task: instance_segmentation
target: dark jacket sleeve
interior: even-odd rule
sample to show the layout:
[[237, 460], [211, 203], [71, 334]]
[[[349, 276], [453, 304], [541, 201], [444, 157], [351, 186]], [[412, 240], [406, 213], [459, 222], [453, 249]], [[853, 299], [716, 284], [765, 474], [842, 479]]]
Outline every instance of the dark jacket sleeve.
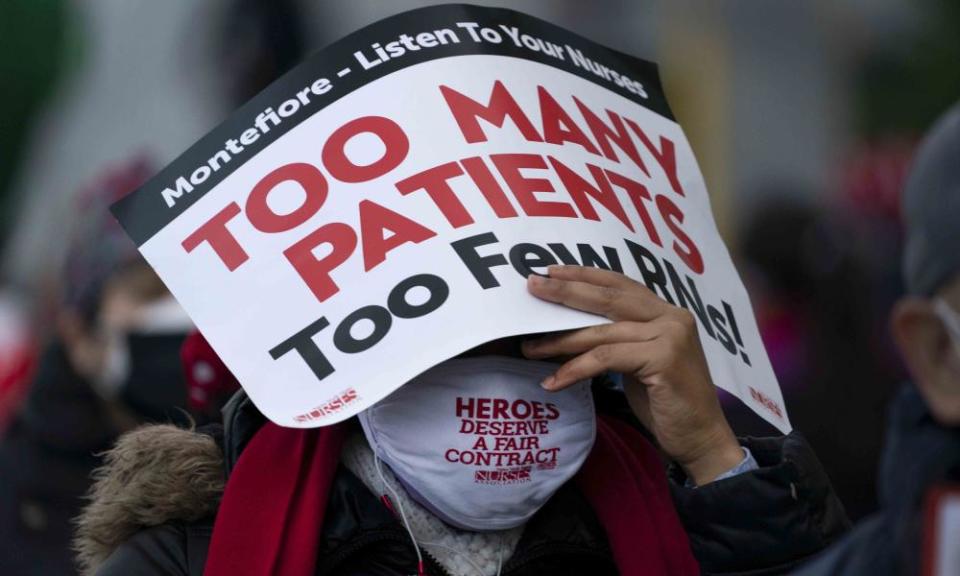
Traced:
[[806, 441], [797, 432], [780, 438], [741, 439], [742, 444], [751, 450], [759, 465], [759, 469], [697, 488], [685, 487], [682, 473], [673, 470], [672, 491], [679, 515], [688, 533], [694, 554], [700, 563], [704, 574], [741, 574], [760, 575], [785, 573], [823, 549], [849, 529], [849, 521], [822, 467]]
[[791, 576], [847, 576], [860, 575], [881, 576], [897, 574], [909, 574], [915, 572], [916, 562], [904, 562], [905, 551], [903, 542], [897, 538], [897, 533], [901, 526], [893, 519], [880, 514], [857, 524], [854, 530], [838, 543], [832, 546], [810, 562], [805, 564], [796, 571], [791, 572]]
[[144, 530], [138, 533], [116, 549], [100, 567], [96, 572], [96, 576], [202, 576], [211, 530], [208, 526], [199, 527], [168, 524]]

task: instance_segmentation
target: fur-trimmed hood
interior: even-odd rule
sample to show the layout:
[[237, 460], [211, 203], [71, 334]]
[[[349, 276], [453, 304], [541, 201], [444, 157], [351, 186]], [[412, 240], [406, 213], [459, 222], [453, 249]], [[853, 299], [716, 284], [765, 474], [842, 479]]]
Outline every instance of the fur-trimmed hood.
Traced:
[[193, 522], [215, 513], [224, 489], [225, 479], [223, 454], [214, 439], [208, 435], [167, 425], [152, 425], [142, 427], [123, 435], [112, 449], [105, 453], [104, 464], [94, 472], [92, 486], [88, 496], [89, 504], [78, 518], [74, 546], [83, 575], [92, 575], [117, 547], [140, 530], [176, 521]]

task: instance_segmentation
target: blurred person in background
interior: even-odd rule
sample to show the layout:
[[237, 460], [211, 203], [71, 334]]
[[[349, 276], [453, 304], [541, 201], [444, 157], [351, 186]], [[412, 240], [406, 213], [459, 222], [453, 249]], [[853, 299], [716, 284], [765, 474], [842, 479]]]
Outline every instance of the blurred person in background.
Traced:
[[[854, 233], [845, 219], [800, 198], [810, 195], [772, 191], [762, 196], [773, 198], [753, 211], [741, 241], [740, 251], [749, 291], [752, 295], [760, 331], [791, 413], [791, 422], [812, 443], [851, 519], [858, 519], [876, 510], [876, 463], [880, 456], [886, 409], [897, 383], [895, 372], [886, 369], [878, 359], [887, 354], [874, 336], [885, 330], [870, 299], [875, 290], [852, 240]], [[769, 435], [772, 429], [729, 395], [724, 405], [733, 426], [741, 435]], [[871, 359], [862, 363], [849, 362], [851, 358]]]
[[805, 575], [957, 574], [960, 564], [957, 554], [958, 527], [940, 522], [940, 515], [947, 500], [937, 496], [953, 487], [953, 507], [960, 501], [960, 294], [960, 102], [933, 127], [915, 157], [902, 198], [907, 242], [902, 266], [909, 294], [899, 299], [890, 318], [893, 337], [913, 380], [905, 385], [892, 405], [880, 475], [880, 511], [857, 527], [849, 536], [799, 573]]
[[[0, 37], [6, 50], [0, 64], [4, 77], [6, 111], [0, 147], [17, 151], [0, 159], [0, 198], [11, 197], [0, 217], [4, 262], [1, 286], [22, 291], [17, 310], [25, 317], [31, 310], [38, 338], [48, 341], [32, 379], [23, 377], [33, 355], [20, 352], [20, 340], [8, 337], [11, 320], [4, 292], [0, 291], [0, 572], [3, 576], [75, 574], [71, 545], [72, 524], [102, 453], [122, 432], [143, 422], [186, 422], [186, 408], [199, 423], [216, 417], [232, 382], [219, 376], [219, 367], [196, 337], [180, 348], [191, 323], [107, 211], [110, 203], [150, 177], [156, 168], [213, 125], [225, 111], [249, 98], [302, 57], [303, 41], [294, 0], [217, 0], [200, 4], [186, 0], [157, 3], [65, 0], [39, 3], [17, 1], [0, 9]], [[56, 88], [48, 107], [39, 93]], [[61, 233], [79, 227], [72, 237]], [[183, 374], [181, 352], [189, 372]], [[77, 184], [95, 182], [88, 190]]]
[[[0, 4], [0, 87], [0, 107], [4, 112], [0, 117], [0, 247], [4, 242], [17, 213], [12, 208], [12, 189], [27, 150], [26, 142], [36, 119], [57, 87], [64, 68], [67, 20], [64, 0], [11, 0]], [[0, 282], [0, 437], [1, 439], [25, 394], [36, 358], [37, 346], [26, 297], [5, 283]]]
[[119, 434], [145, 421], [185, 421], [186, 390], [179, 363], [180, 346], [192, 323], [108, 212], [108, 203], [139, 184], [149, 173], [149, 166], [142, 161], [110, 172], [105, 179], [83, 193], [75, 221], [77, 225], [62, 276], [63, 295], [57, 313], [55, 335], [42, 353], [26, 400], [0, 446], [0, 572], [8, 576], [76, 573], [69, 546], [74, 519], [90, 483], [89, 474], [100, 462], [99, 453], [109, 448]]

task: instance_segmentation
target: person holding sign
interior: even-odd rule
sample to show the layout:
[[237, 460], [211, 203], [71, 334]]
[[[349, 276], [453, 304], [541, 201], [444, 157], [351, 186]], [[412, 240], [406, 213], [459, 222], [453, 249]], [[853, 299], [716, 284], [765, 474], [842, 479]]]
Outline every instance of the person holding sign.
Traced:
[[[809, 448], [798, 436], [738, 443], [721, 413], [690, 313], [654, 298], [647, 288], [617, 273], [581, 267], [556, 267], [548, 277], [530, 276], [529, 291], [539, 298], [607, 316], [613, 323], [526, 340], [502, 339], [426, 373], [360, 416], [363, 427], [337, 426], [304, 432], [268, 425], [242, 392], [227, 411], [222, 457], [214, 440], [201, 434], [164, 428], [145, 429], [124, 438], [108, 457], [112, 468], [101, 477], [94, 502], [83, 518], [81, 548], [90, 573], [169, 575], [239, 573], [304, 574], [407, 574], [419, 567], [427, 574], [682, 574], [739, 572], [779, 573], [822, 548], [844, 530], [845, 518]], [[598, 384], [593, 398], [584, 383], [611, 370], [623, 373], [628, 410], [619, 394]], [[656, 452], [637, 427], [640, 420], [666, 456], [679, 465], [669, 485]], [[487, 440], [482, 448], [451, 452], [451, 438], [460, 433]], [[149, 510], [151, 528], [139, 528], [123, 501]], [[472, 465], [481, 483], [460, 484], [453, 470]], [[494, 484], [503, 491], [496, 502], [483, 501], [483, 488]], [[226, 493], [221, 495], [223, 470], [230, 478]], [[563, 364], [540, 361], [559, 357], [572, 358]], [[222, 499], [211, 542], [212, 517]]]
[[[808, 446], [793, 433], [742, 283], [713, 222], [707, 193], [689, 145], [663, 94], [655, 67], [518, 12], [448, 4], [400, 14], [343, 39], [290, 71], [112, 210], [244, 389], [225, 408], [222, 433], [153, 428], [130, 433], [111, 451], [80, 525], [79, 553], [88, 573], [104, 574], [443, 575], [780, 573], [824, 547], [847, 527], [844, 513]], [[787, 437], [738, 442], [719, 408], [714, 384], [735, 394]]]

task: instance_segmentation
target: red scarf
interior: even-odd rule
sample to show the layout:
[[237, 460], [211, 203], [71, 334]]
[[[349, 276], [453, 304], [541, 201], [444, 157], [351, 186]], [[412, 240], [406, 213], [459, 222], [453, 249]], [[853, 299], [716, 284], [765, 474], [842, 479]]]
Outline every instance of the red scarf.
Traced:
[[[328, 494], [336, 471], [345, 432], [343, 425], [307, 430], [283, 428], [267, 422], [247, 445], [230, 477], [217, 515], [204, 576], [314, 576]], [[620, 574], [627, 576], [683, 576], [699, 574], [699, 567], [690, 550], [688, 539], [673, 506], [666, 477], [655, 448], [637, 431], [625, 423], [600, 416], [597, 425], [597, 439], [591, 453], [575, 480], [605, 529]]]

